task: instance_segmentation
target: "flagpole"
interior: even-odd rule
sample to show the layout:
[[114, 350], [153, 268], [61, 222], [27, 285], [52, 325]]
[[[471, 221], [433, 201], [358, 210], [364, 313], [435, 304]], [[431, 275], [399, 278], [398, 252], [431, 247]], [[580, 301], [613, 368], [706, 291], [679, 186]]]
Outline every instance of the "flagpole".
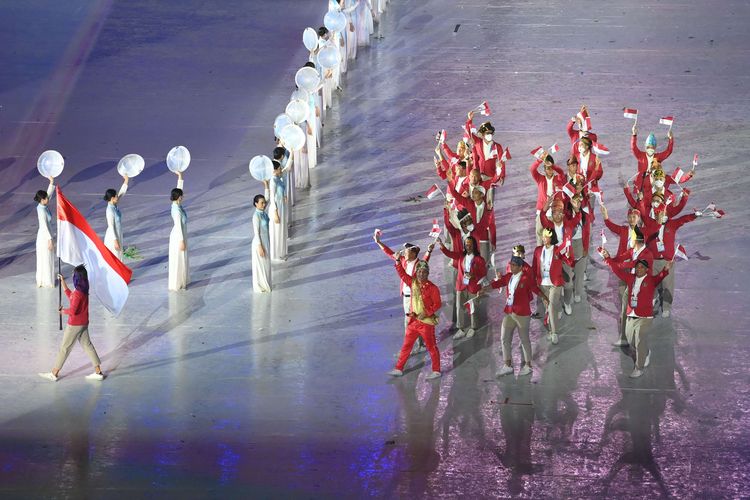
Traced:
[[[62, 307], [62, 280], [58, 278], [58, 297], [59, 301], [58, 305], [58, 309]], [[63, 330], [62, 319], [62, 315], [58, 313], [59, 319], [59, 330]], [[62, 276], [61, 275], [61, 261], [59, 256], [58, 258], [58, 275]]]

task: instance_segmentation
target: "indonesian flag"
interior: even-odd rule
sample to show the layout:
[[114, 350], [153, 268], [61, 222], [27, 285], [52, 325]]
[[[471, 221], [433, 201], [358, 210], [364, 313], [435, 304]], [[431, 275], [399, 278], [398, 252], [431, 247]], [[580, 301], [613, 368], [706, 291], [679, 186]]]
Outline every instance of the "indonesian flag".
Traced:
[[508, 160], [512, 159], [512, 157], [508, 147], [506, 147], [502, 155], [501, 160], [502, 162], [506, 162]]
[[637, 109], [627, 108], [623, 108], [624, 116], [626, 118], [637, 120], [638, 113]]
[[529, 153], [532, 155], [536, 158], [541, 160], [542, 156], [544, 153], [544, 149], [542, 146], [538, 146], [538, 147], [534, 149]]
[[605, 236], [605, 231], [602, 227], [601, 232], [602, 249], [606, 244], [607, 242], [606, 234]]
[[476, 108], [475, 109], [480, 112], [480, 114], [484, 116], [488, 116], [491, 115], [491, 111], [489, 105], [487, 101], [485, 101]]
[[559, 145], [556, 143], [554, 143], [549, 149], [549, 153], [552, 154], [557, 153], [559, 150]]
[[662, 117], [659, 122], [660, 124], [665, 125], [672, 127], [674, 119], [673, 116], [665, 116], [667, 117]]
[[429, 234], [429, 237], [433, 238], [437, 238], [440, 236], [441, 230], [439, 225], [437, 219], [433, 219], [432, 229], [431, 230]]
[[443, 129], [436, 134], [436, 141], [441, 144], [443, 144], [445, 142], [446, 138], [446, 130]]
[[603, 194], [600, 187], [597, 185], [590, 184], [589, 187], [589, 192], [593, 194], [596, 198], [599, 204], [603, 206]]
[[572, 199], [572, 197], [576, 194], [576, 190], [574, 186], [569, 182], [562, 187], [562, 192], [570, 198]]
[[473, 128], [469, 129], [468, 122], [463, 126], [464, 132], [464, 141], [468, 141], [467, 142], [471, 140], [473, 135], [475, 135], [477, 129]]
[[675, 249], [674, 256], [675, 258], [679, 258], [682, 260], [688, 260], [688, 258], [685, 247], [681, 244], [675, 243]]
[[427, 191], [426, 196], [428, 199], [432, 199], [436, 197], [439, 194], [443, 195], [442, 191], [440, 189], [437, 184], [433, 184], [429, 190]]
[[698, 163], [698, 154], [695, 154], [693, 160], [693, 167], [697, 167]]
[[90, 289], [103, 305], [116, 316], [120, 313], [128, 297], [129, 292], [128, 285], [133, 271], [126, 266], [107, 248], [78, 210], [66, 199], [58, 186], [57, 220], [58, 224], [57, 245], [57, 255], [64, 262], [74, 266], [85, 265], [90, 285]]
[[722, 218], [725, 214], [725, 212], [723, 210], [719, 209], [714, 212], [714, 217], [717, 218]]
[[590, 117], [586, 109], [578, 113], [577, 116], [580, 121], [580, 130], [587, 131], [591, 130], [591, 124]]
[[600, 143], [594, 142], [592, 146], [592, 151], [599, 156], [605, 156], [610, 154], [610, 152], [608, 148], [602, 144]]
[[464, 303], [464, 305], [466, 308], [468, 312], [468, 314], [472, 315], [474, 314], [476, 309], [475, 302], [476, 298], [473, 298]]
[[677, 167], [672, 174], [672, 177], [676, 183], [680, 184], [681, 183], [688, 181], [690, 178], [689, 174], [685, 172], [682, 168], [678, 167]]

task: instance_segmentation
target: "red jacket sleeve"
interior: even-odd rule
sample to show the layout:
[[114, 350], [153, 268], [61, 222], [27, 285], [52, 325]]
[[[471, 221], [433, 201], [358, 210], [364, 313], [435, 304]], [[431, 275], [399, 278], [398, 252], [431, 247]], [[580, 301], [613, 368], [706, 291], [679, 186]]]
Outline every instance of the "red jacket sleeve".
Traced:
[[463, 253], [459, 251], [452, 251], [447, 249], [442, 246], [440, 246], [440, 248], [443, 254], [448, 257], [452, 259], [457, 260], [461, 259], [463, 257]]
[[620, 279], [629, 285], [632, 275], [629, 273], [622, 270], [611, 258], [606, 258], [605, 262], [610, 268], [615, 275]]
[[537, 182], [541, 182], [544, 178], [544, 176], [538, 172], [538, 168], [541, 163], [541, 160], [536, 160], [531, 164], [529, 169], [533, 179]]
[[578, 134], [576, 130], [574, 130], [574, 121], [570, 120], [567, 125], [566, 128], [571, 144], [574, 144], [578, 139]]
[[63, 309], [63, 313], [70, 316], [74, 316], [80, 313], [82, 309], [81, 293], [73, 293], [69, 291], [71, 290], [66, 290], [65, 292], [70, 301], [70, 305], [68, 309]]
[[669, 137], [668, 141], [667, 148], [663, 151], [659, 153], [655, 153], [654, 157], [660, 162], [662, 162], [668, 158], [672, 153], [673, 149], [674, 139]]
[[402, 281], [408, 286], [411, 287], [412, 283], [412, 278], [403, 268], [403, 267], [400, 262], [396, 261], [395, 266], [397, 272]]
[[511, 273], [507, 273], [502, 276], [494, 280], [490, 283], [490, 286], [494, 289], [499, 289], [507, 285], [509, 282], [512, 275]]
[[669, 205], [667, 208], [667, 213], [668, 217], [672, 218], [678, 215], [684, 208], [688, 200], [688, 195], [683, 193], [679, 202], [675, 205]]
[[660, 284], [663, 279], [665, 279], [669, 272], [669, 270], [665, 268], [660, 272], [660, 273], [654, 276], [651, 276], [652, 282], [654, 286], [655, 287]]
[[638, 159], [644, 153], [638, 148], [637, 143], [637, 135], [631, 135], [631, 150], [633, 155]]
[[394, 257], [395, 252], [389, 247], [381, 241], [382, 248], [381, 248], [384, 253], [391, 258], [395, 260]]
[[604, 220], [606, 226], [610, 231], [619, 236], [621, 231], [626, 227], [622, 225], [619, 225], [611, 221], [611, 218], [608, 218]]
[[475, 256], [472, 263], [472, 277], [478, 282], [482, 280], [487, 274], [487, 268], [486, 263], [481, 256]]
[[635, 208], [637, 207], [638, 203], [634, 196], [631, 192], [627, 185], [623, 189], [626, 199], [630, 207]]

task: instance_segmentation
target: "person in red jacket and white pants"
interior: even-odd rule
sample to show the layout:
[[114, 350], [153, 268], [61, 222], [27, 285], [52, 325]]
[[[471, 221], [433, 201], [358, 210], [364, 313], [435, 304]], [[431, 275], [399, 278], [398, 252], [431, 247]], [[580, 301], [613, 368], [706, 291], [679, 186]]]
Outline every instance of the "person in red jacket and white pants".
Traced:
[[[398, 259], [395, 252], [389, 247], [381, 241], [381, 233], [377, 229], [374, 234], [373, 239], [383, 252], [392, 259], [397, 261], [404, 269], [409, 276], [414, 276], [416, 269], [416, 265], [419, 260], [419, 256], [420, 248], [410, 243], [405, 243], [405, 254], [399, 253]], [[410, 289], [403, 279], [400, 283], [400, 289], [405, 316], [404, 325], [405, 330], [408, 326], [410, 309]], [[422, 339], [418, 337], [413, 354], [424, 351], [426, 347]], [[431, 252], [434, 246], [434, 243], [429, 246], [423, 258], [424, 262], [429, 262]]]
[[554, 158], [548, 154], [544, 157], [544, 175], [537, 170], [543, 160], [537, 159], [530, 165], [529, 169], [532, 177], [537, 185], [536, 220], [535, 230], [537, 243], [537, 247], [542, 244], [542, 239], [541, 235], [543, 228], [539, 213], [543, 210], [548, 199], [552, 197], [556, 192], [561, 191], [563, 187], [566, 183], [564, 170], [554, 164]]
[[549, 299], [545, 304], [548, 310], [549, 333], [547, 337], [552, 344], [558, 344], [557, 326], [558, 314], [565, 281], [563, 274], [563, 264], [572, 265], [572, 258], [566, 253], [567, 247], [563, 246], [558, 246], [557, 235], [553, 229], [545, 228], [543, 232], [543, 245], [536, 248], [534, 252], [532, 271], [537, 285]]
[[627, 305], [626, 336], [631, 349], [631, 355], [634, 359], [635, 366], [629, 377], [634, 378], [640, 377], [650, 362], [650, 351], [648, 345], [648, 335], [653, 316], [653, 300], [655, 289], [669, 273], [673, 261], [669, 261], [659, 273], [655, 275], [650, 274], [647, 260], [641, 259], [636, 262], [634, 275], [615, 263], [605, 248], [601, 252], [605, 262], [616, 275], [627, 284], [627, 293], [628, 301]]
[[439, 237], [437, 241], [444, 255], [458, 261], [457, 276], [455, 284], [457, 292], [456, 306], [457, 326], [458, 330], [454, 336], [454, 340], [464, 337], [471, 338], [475, 334], [475, 330], [481, 327], [478, 312], [483, 309], [482, 304], [477, 302], [473, 314], [468, 314], [465, 305], [471, 299], [481, 300], [476, 297], [482, 287], [480, 283], [484, 280], [487, 272], [485, 260], [481, 257], [478, 245], [474, 237], [470, 236], [464, 239], [464, 252], [448, 250]]
[[521, 257], [513, 256], [509, 264], [511, 272], [491, 282], [489, 286], [496, 289], [506, 287], [506, 301], [504, 309], [505, 315], [502, 322], [501, 329], [502, 350], [504, 365], [497, 373], [497, 377], [513, 373], [511, 344], [514, 331], [518, 329], [523, 353], [522, 360], [523, 365], [518, 374], [520, 376], [532, 374], [532, 351], [529, 333], [529, 327], [531, 312], [530, 304], [534, 294], [538, 294], [547, 305], [548, 299], [544, 292], [538, 286], [532, 272], [524, 272], [524, 262]]
[[441, 377], [440, 364], [440, 356], [435, 335], [435, 326], [438, 321], [438, 312], [441, 306], [441, 301], [439, 288], [429, 280], [429, 264], [423, 260], [417, 263], [414, 277], [408, 275], [396, 258], [395, 268], [400, 277], [410, 289], [411, 300], [410, 304], [409, 321], [404, 340], [395, 369], [387, 373], [392, 376], [402, 376], [405, 365], [414, 344], [418, 337], [422, 338], [427, 346], [431, 358], [432, 372], [425, 377], [428, 379], [435, 379]]

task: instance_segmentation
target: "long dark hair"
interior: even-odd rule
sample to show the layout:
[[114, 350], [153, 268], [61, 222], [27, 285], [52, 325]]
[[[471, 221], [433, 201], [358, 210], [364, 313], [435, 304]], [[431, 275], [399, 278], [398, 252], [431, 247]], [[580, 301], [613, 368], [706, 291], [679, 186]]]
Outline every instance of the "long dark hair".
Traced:
[[88, 295], [89, 291], [89, 283], [86, 268], [82, 265], [78, 265], [80, 266], [75, 267], [73, 274], [73, 282], [74, 288], [84, 294]]
[[111, 188], [106, 190], [103, 199], [108, 202], [117, 195], [117, 191]]
[[[479, 246], [476, 240], [473, 236], [469, 236], [463, 239], [465, 240], [463, 241], [470, 240], [473, 242], [473, 255], [476, 256], [480, 255]], [[463, 251], [464, 255], [467, 255], [466, 245], [464, 243], [464, 249]]]

